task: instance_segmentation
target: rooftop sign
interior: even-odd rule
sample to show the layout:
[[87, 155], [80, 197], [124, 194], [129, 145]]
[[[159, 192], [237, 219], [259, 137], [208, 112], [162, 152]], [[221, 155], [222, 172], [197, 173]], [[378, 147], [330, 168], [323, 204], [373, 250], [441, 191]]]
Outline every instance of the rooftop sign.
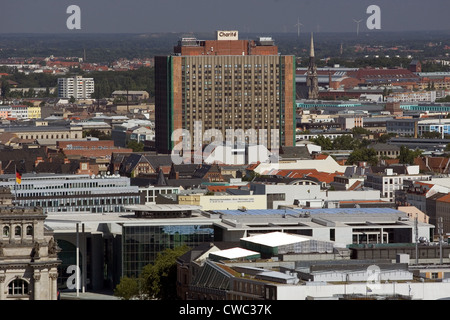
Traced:
[[224, 31], [218, 30], [220, 31], [216, 31], [217, 40], [238, 40], [238, 31]]

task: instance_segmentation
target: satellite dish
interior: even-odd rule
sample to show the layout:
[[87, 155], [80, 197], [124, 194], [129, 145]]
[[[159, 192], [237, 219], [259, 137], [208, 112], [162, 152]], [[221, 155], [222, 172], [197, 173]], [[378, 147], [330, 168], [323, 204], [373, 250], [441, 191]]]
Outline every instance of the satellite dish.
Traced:
[[95, 179], [95, 174], [92, 174], [91, 177], [91, 179]]

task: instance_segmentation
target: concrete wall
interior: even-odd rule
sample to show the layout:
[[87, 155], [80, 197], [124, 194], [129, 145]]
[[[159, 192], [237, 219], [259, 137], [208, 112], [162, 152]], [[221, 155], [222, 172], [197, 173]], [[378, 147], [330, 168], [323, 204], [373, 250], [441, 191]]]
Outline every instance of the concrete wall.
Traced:
[[[434, 300], [448, 298], [450, 297], [450, 283], [441, 282], [433, 283], [419, 283], [408, 282], [404, 283], [389, 283], [373, 284], [369, 287], [372, 288], [372, 292], [367, 293], [368, 295], [373, 294], [399, 294], [409, 296], [410, 294], [413, 299]], [[277, 286], [277, 300], [303, 300], [310, 296], [318, 298], [321, 297], [331, 297], [336, 294], [366, 294], [367, 283], [365, 283], [334, 285], [294, 285]]]
[[236, 195], [214, 196], [209, 196], [201, 195], [199, 204], [203, 210], [236, 210], [243, 207], [247, 209], [267, 209], [266, 195]]

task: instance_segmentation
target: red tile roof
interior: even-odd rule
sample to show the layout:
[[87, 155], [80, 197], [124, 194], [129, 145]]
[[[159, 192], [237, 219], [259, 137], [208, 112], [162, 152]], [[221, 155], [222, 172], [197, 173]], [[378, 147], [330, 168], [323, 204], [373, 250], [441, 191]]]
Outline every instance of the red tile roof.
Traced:
[[280, 170], [274, 173], [274, 175], [281, 177], [296, 179], [294, 178], [300, 179], [309, 177], [314, 178], [321, 182], [330, 183], [334, 181], [334, 177], [337, 175], [342, 175], [342, 173], [332, 173], [320, 172], [315, 169], [302, 169], [290, 170], [286, 169], [284, 170]]
[[213, 192], [226, 192], [227, 189], [239, 189], [240, 186], [207, 186], [208, 191]]
[[450, 203], [450, 194], [448, 194], [442, 197], [437, 199], [436, 201], [443, 202], [445, 202]]

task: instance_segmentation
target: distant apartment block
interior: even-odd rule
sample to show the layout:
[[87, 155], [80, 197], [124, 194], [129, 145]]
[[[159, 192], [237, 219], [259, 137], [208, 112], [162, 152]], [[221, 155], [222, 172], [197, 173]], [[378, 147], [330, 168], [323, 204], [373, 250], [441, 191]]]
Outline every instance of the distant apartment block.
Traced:
[[437, 97], [437, 95], [436, 91], [413, 91], [409, 92], [402, 92], [394, 93], [388, 96], [387, 99], [388, 102], [435, 102]]
[[94, 91], [94, 78], [84, 78], [80, 76], [70, 78], [58, 78], [58, 97], [63, 98], [70, 99], [72, 96], [76, 99], [87, 99], [91, 98], [91, 95]]
[[19, 119], [40, 119], [41, 117], [41, 107], [37, 106], [38, 107], [34, 106], [33, 107], [25, 105], [9, 105], [5, 106], [0, 106], [0, 119], [12, 119], [10, 118]]
[[112, 93], [112, 97], [115, 98], [119, 97], [123, 97], [126, 99], [128, 96], [128, 100], [134, 101], [137, 100], [144, 100], [149, 98], [149, 93], [145, 91], [133, 91], [121, 90], [117, 90]]

